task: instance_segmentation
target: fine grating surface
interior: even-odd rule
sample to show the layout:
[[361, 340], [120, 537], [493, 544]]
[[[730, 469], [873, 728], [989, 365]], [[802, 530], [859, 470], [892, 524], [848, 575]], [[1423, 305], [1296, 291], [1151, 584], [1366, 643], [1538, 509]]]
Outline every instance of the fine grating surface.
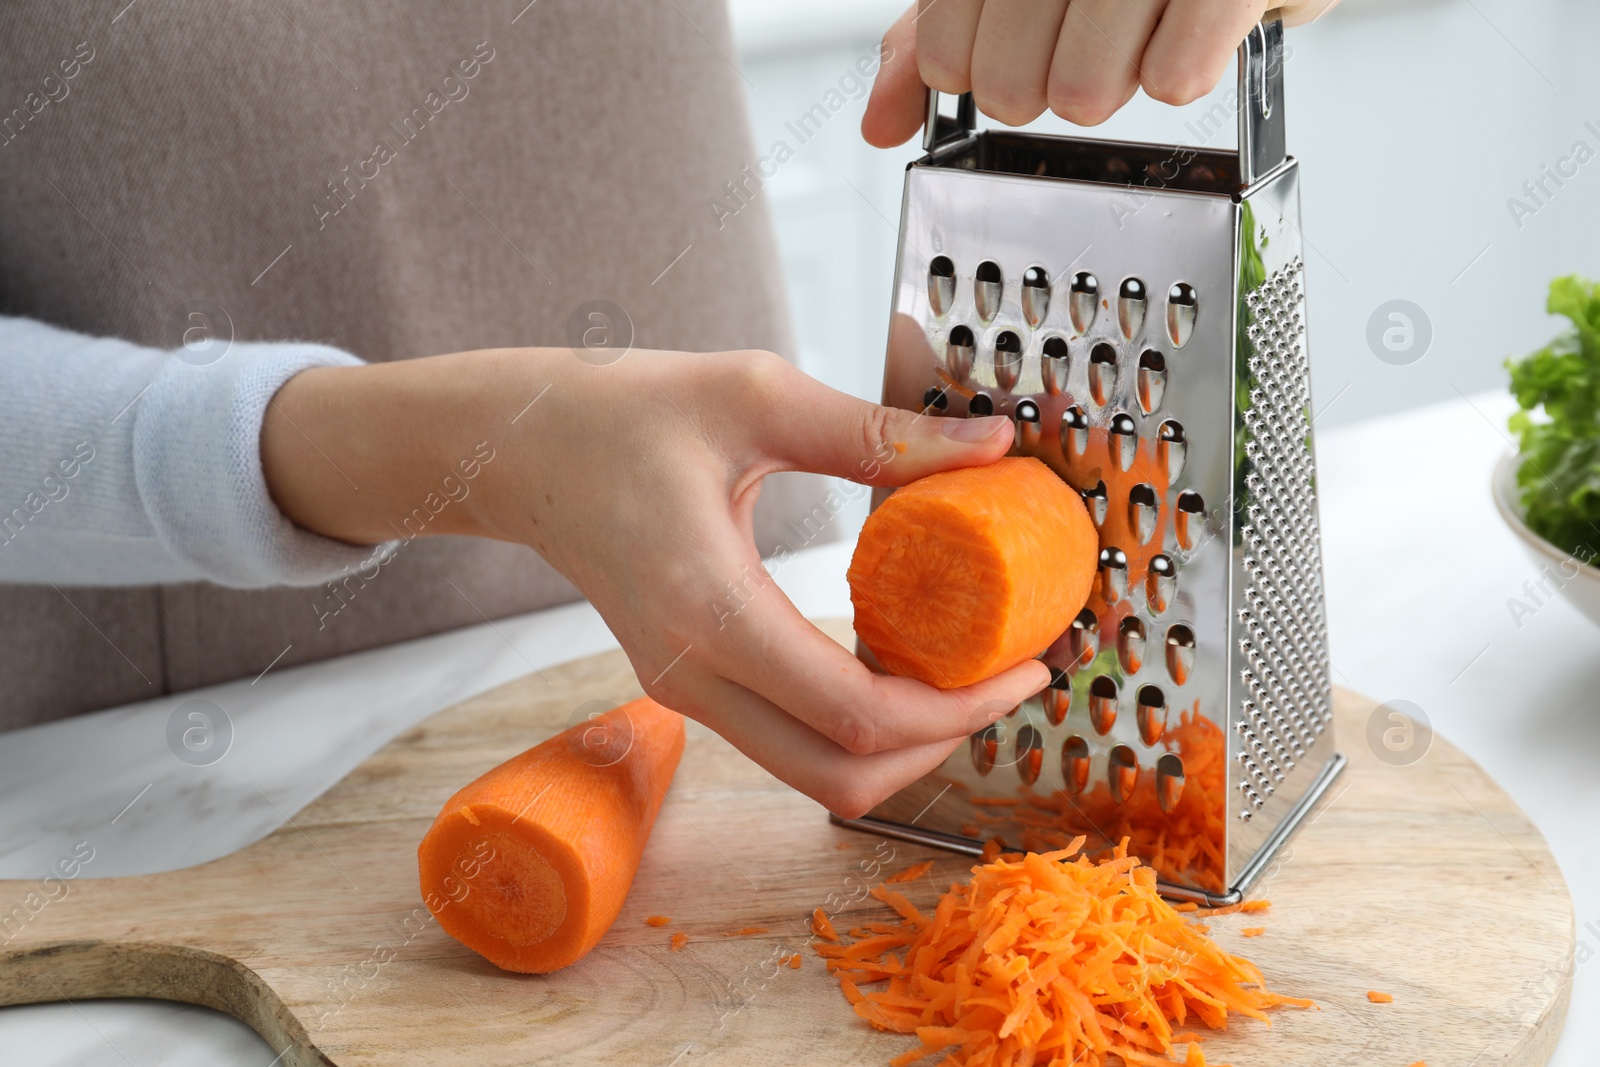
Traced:
[[1245, 800], [1240, 817], [1248, 820], [1272, 795], [1331, 722], [1320, 543], [1316, 511], [1301, 278], [1303, 263], [1297, 258], [1271, 276], [1245, 300], [1252, 315], [1248, 369], [1254, 382], [1244, 420], [1246, 434], [1245, 521], [1240, 531], [1245, 585], [1237, 635], [1242, 654], [1240, 715], [1236, 725], [1241, 737], [1239, 788]]

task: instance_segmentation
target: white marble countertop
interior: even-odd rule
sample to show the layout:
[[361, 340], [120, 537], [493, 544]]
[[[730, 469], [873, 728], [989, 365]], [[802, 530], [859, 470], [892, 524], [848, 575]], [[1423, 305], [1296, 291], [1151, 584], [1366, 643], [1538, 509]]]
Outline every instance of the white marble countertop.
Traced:
[[[1487, 491], [1492, 464], [1509, 446], [1502, 430], [1510, 401], [1486, 394], [1321, 433], [1318, 443], [1333, 665], [1339, 683], [1384, 701], [1402, 699], [1422, 707], [1438, 731], [1474, 757], [1514, 796], [1550, 840], [1576, 902], [1580, 944], [1570, 1020], [1554, 1065], [1588, 1064], [1600, 1042], [1600, 965], [1584, 962], [1600, 948], [1600, 859], [1592, 845], [1600, 794], [1600, 630], [1558, 598], [1517, 622], [1506, 603], [1539, 573], [1497, 517]], [[83, 839], [96, 851], [83, 876], [108, 876], [177, 868], [226, 854], [268, 833], [397, 733], [445, 706], [537, 668], [615, 646], [596, 613], [577, 604], [335, 660], [0, 736], [0, 878], [31, 877]], [[230, 1065], [269, 1067], [276, 1053], [244, 1026], [210, 1010], [153, 1001], [100, 1001], [0, 1008], [0, 1065], [111, 1067]], [[780, 570], [777, 581], [806, 614], [847, 616], [846, 544], [807, 550]], [[166, 721], [175, 706], [199, 696], [224, 709], [234, 732], [227, 756], [204, 768], [179, 763], [166, 746]]]

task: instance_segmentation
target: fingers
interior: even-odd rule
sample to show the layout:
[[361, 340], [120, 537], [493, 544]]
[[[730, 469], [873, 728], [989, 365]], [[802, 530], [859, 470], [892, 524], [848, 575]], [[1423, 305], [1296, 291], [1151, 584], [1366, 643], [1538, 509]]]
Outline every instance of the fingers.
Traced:
[[889, 148], [904, 143], [920, 129], [925, 117], [926, 90], [917, 66], [916, 37], [916, 4], [913, 4], [890, 28], [884, 36], [880, 51], [881, 62], [862, 121], [863, 138], [874, 147]]
[[847, 818], [862, 816], [886, 798], [935, 769], [963, 742], [961, 738], [864, 755], [850, 753], [761, 697], [725, 679], [695, 668], [687, 669], [676, 690], [655, 697], [663, 703], [707, 725], [786, 784], [815, 799], [827, 809]]
[[924, 84], [943, 93], [964, 93], [972, 88], [970, 77], [972, 52], [985, 0], [920, 0], [916, 28], [916, 46], [919, 71]]
[[1006, 125], [1021, 126], [1040, 116], [1047, 106], [1047, 85], [1055, 45], [1067, 6], [1067, 0], [987, 0], [983, 7], [971, 58], [971, 81], [975, 102], [981, 111]]
[[873, 404], [830, 388], [799, 371], [785, 367], [772, 367], [773, 379], [760, 390], [766, 395], [746, 408], [751, 412], [746, 430], [755, 449], [768, 457], [776, 469], [802, 470], [831, 475], [874, 486], [899, 486], [939, 470], [991, 463], [1005, 455], [1013, 443], [1014, 425], [1006, 416], [966, 419], [931, 415]]
[[1267, 7], [1266, 0], [1174, 0], [1166, 7], [1146, 49], [1141, 67], [1141, 85], [1148, 96], [1172, 105], [1184, 105], [1210, 92], [1231, 66], [1241, 41], [1260, 20]]
[[866, 754], [968, 736], [1018, 706], [1050, 683], [1050, 669], [1031, 659], [993, 678], [959, 689], [941, 690], [916, 680], [875, 674], [849, 652], [806, 620], [775, 585], [766, 585], [754, 592], [736, 617], [725, 619], [712, 647], [710, 665], [735, 682], [769, 700], [851, 753]]
[[1049, 108], [1059, 116], [1078, 125], [1091, 126], [1105, 122], [1132, 97], [1138, 88], [1147, 44], [1161, 17], [1168, 0], [1072, 0], [1065, 15], [1049, 71], [1047, 94]]

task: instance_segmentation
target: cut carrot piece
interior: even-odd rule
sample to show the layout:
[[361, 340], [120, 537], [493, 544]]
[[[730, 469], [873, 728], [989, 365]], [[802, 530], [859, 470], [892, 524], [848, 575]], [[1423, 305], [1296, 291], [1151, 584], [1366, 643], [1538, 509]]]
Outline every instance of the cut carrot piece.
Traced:
[[815, 935], [828, 941], [837, 943], [840, 939], [838, 934], [821, 907], [814, 909], [812, 920], [812, 929]]
[[681, 951], [687, 943], [689, 939], [687, 934], [681, 932], [673, 934], [669, 942], [671, 951]]
[[417, 848], [422, 899], [444, 931], [505, 970], [546, 974], [577, 961], [592, 949], [618, 916], [685, 743], [683, 717], [644, 697], [577, 725], [483, 774], [449, 799]]
[[767, 933], [769, 928], [761, 927], [744, 927], [734, 932], [733, 936], [753, 936]]
[[669, 917], [656, 915], [647, 917], [645, 921], [648, 925], [655, 927], [662, 927], [670, 924], [671, 920]]
[[[1270, 992], [1258, 967], [1223, 950], [1158, 895], [1156, 874], [1119, 844], [1111, 858], [1096, 864], [1080, 852], [1085, 838], [1077, 837], [1069, 848], [1044, 854], [1030, 853], [973, 867], [970, 883], [953, 885], [931, 909], [921, 909], [882, 884], [871, 893], [896, 909], [900, 923], [868, 923], [854, 943], [815, 946], [856, 1014], [880, 1030], [916, 1035], [920, 1044], [889, 1061], [904, 1066], [930, 1056], [942, 1056], [941, 1067], [991, 1067], [1038, 1063], [1159, 1067], [1181, 1050], [1185, 1067], [1205, 1067], [1206, 1059], [1193, 1034], [1173, 1030], [1189, 1016], [1214, 1029], [1225, 1028], [1233, 1014], [1268, 1022], [1267, 1011], [1282, 1006], [1311, 1007], [1313, 1002]], [[887, 980], [887, 988], [866, 992], [860, 984]]]
[[1370, 1003], [1382, 1004], [1393, 1003], [1394, 997], [1390, 994], [1377, 991], [1368, 991], [1366, 995]]
[[1240, 930], [1242, 936], [1248, 938], [1258, 937], [1266, 932], [1265, 928], [1261, 927], [1247, 927]]
[[802, 954], [796, 953], [789, 958], [788, 966], [792, 969], [799, 969], [802, 965]]
[[927, 873], [933, 866], [933, 860], [927, 860], [907, 868], [885, 879], [885, 884], [897, 884], [912, 881]]
[[1043, 651], [1062, 634], [1087, 601], [1097, 572], [1099, 536], [1078, 493], [1038, 458], [1010, 456], [987, 466], [939, 472], [896, 490], [864, 523], [848, 572], [857, 635], [888, 673], [913, 677], [943, 689], [962, 687], [992, 677]]

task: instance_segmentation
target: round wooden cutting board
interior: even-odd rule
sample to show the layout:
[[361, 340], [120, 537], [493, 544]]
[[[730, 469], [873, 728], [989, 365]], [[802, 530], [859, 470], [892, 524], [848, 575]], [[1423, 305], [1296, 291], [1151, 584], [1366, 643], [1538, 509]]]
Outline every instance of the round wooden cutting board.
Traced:
[[[124, 995], [208, 1004], [252, 1025], [291, 1066], [372, 1064], [425, 1067], [616, 1063], [648, 1067], [885, 1064], [915, 1039], [874, 1031], [854, 1015], [808, 945], [810, 912], [828, 900], [855, 899], [839, 926], [887, 913], [864, 889], [919, 859], [935, 859], [932, 874], [901, 888], [919, 905], [965, 874], [971, 859], [832, 826], [819, 806], [777, 782], [708, 730], [690, 722], [688, 746], [625, 909], [600, 946], [584, 961], [548, 977], [504, 974], [443, 934], [420, 903], [415, 847], [448, 795], [476, 775], [564, 727], [586, 702], [628, 700], [641, 692], [624, 656], [616, 651], [543, 671], [443, 711], [394, 740], [270, 836], [227, 858], [161, 875], [76, 881], [0, 949], [0, 1005]], [[1204, 1042], [1209, 1061], [1245, 1067], [1473, 1067], [1545, 1064], [1565, 1019], [1574, 946], [1573, 913], [1561, 874], [1542, 837], [1505, 793], [1464, 755], [1437, 736], [1421, 761], [1397, 767], [1378, 759], [1365, 741], [1372, 702], [1340, 691], [1336, 730], [1350, 766], [1250, 895], [1272, 900], [1270, 911], [1210, 919], [1214, 938], [1257, 962], [1276, 991], [1315, 998], [1320, 1010], [1276, 1012], [1271, 1028], [1245, 1019]], [[36, 883], [0, 881], [0, 901], [20, 900]], [[1368, 1003], [1368, 989], [1393, 994], [1393, 1004]], [[776, 962], [791, 952], [804, 957], [798, 971]], [[1267, 933], [1247, 941], [1238, 930], [1259, 924]], [[681, 952], [668, 948], [675, 931], [690, 937]], [[651, 914], [673, 918], [666, 929], [645, 924]], [[847, 639], [847, 624], [828, 623], [830, 634]]]

